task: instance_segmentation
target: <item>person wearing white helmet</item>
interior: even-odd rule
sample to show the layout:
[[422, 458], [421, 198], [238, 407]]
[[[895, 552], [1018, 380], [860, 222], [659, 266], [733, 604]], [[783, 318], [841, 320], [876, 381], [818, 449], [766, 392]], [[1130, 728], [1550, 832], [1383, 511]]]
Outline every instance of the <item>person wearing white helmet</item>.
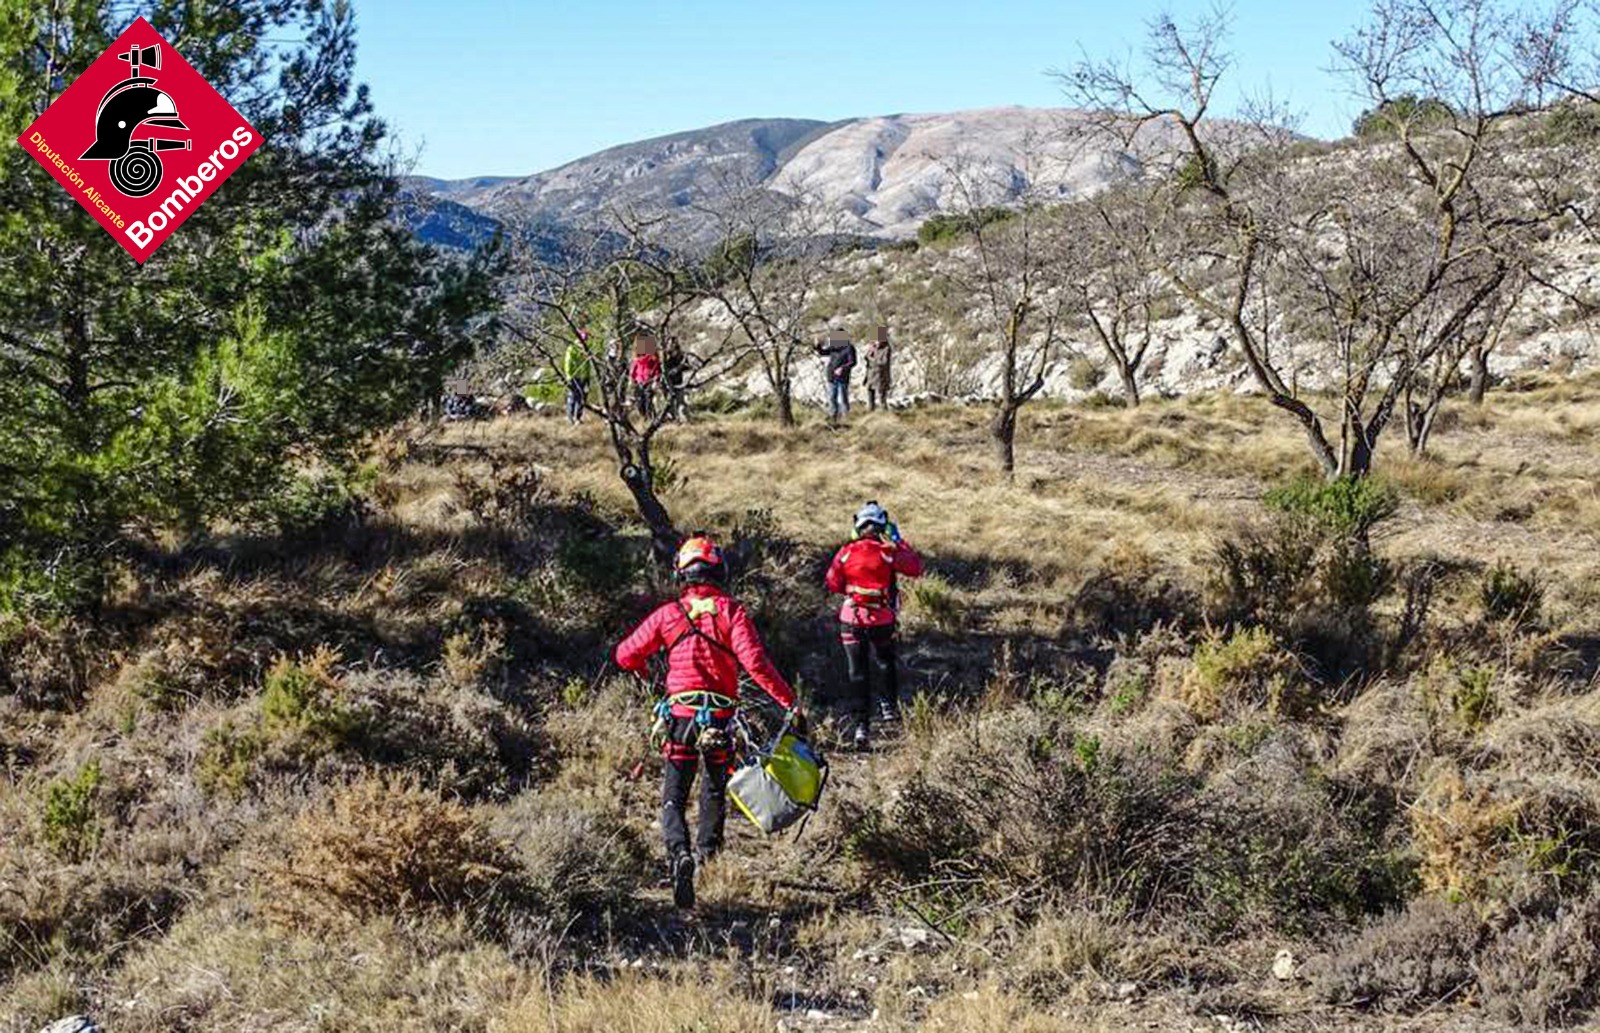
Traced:
[[[874, 714], [879, 722], [891, 722], [898, 718], [899, 695], [897, 654], [898, 576], [917, 577], [923, 573], [923, 560], [902, 536], [882, 505], [870, 500], [854, 515], [854, 539], [838, 550], [824, 579], [828, 592], [846, 597], [839, 612], [840, 634], [846, 657], [850, 709], [855, 720], [854, 745], [864, 749], [870, 744], [870, 729]], [[870, 684], [869, 665], [877, 671], [876, 687]]]

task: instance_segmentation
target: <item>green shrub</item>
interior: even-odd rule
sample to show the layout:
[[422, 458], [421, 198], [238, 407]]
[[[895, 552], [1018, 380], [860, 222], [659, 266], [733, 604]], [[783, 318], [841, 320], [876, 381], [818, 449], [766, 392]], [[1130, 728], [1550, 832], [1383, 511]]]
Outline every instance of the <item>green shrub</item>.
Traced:
[[1452, 708], [1456, 716], [1467, 729], [1474, 731], [1480, 730], [1492, 720], [1498, 711], [1496, 699], [1493, 688], [1495, 671], [1488, 667], [1470, 667], [1458, 672], [1456, 685], [1452, 697]]
[[1537, 136], [1539, 143], [1548, 146], [1565, 146], [1591, 144], [1600, 138], [1600, 104], [1570, 102], [1558, 105], [1545, 116]]
[[523, 397], [530, 406], [540, 404], [557, 405], [564, 404], [567, 392], [567, 385], [559, 380], [539, 380], [524, 385], [521, 392]]
[[293, 541], [315, 540], [335, 532], [360, 516], [360, 505], [346, 478], [336, 470], [295, 473], [282, 482], [277, 489], [249, 506], [245, 511], [247, 525], [261, 532], [274, 534]]
[[954, 634], [964, 626], [966, 615], [966, 606], [952, 585], [936, 575], [929, 575], [912, 581], [908, 594], [913, 605], [914, 611], [942, 631]]
[[1502, 562], [1497, 564], [1487, 572], [1480, 587], [1480, 601], [1485, 615], [1489, 620], [1508, 622], [1520, 627], [1533, 625], [1538, 622], [1543, 605], [1544, 589], [1536, 574], [1524, 573], [1514, 566]]
[[1015, 212], [1005, 207], [995, 206], [982, 208], [970, 213], [943, 213], [934, 215], [922, 223], [918, 231], [918, 243], [928, 245], [953, 242], [971, 234], [976, 230], [997, 223], [1001, 223], [1014, 217]]
[[1435, 98], [1422, 98], [1408, 94], [1394, 98], [1361, 113], [1353, 123], [1353, 134], [1362, 139], [1380, 139], [1397, 137], [1402, 128], [1427, 130], [1442, 127], [1449, 124], [1453, 117], [1452, 109], [1442, 100]]
[[1213, 634], [1196, 646], [1191, 667], [1182, 685], [1184, 701], [1203, 717], [1215, 717], [1231, 703], [1278, 706], [1286, 704], [1297, 666], [1294, 658], [1285, 652], [1272, 633], [1260, 626], [1239, 629], [1227, 636]]
[[1331, 537], [1355, 540], [1365, 543], [1375, 528], [1399, 512], [1399, 494], [1388, 484], [1370, 477], [1327, 480], [1307, 475], [1271, 489], [1264, 495], [1263, 501], [1268, 507], [1296, 520], [1306, 522]]
[[338, 652], [324, 645], [310, 655], [294, 661], [281, 655], [266, 675], [261, 704], [263, 727], [269, 734], [291, 738], [315, 751], [330, 751], [346, 745], [357, 730], [359, 722], [349, 707], [334, 668], [340, 660]]
[[206, 795], [239, 797], [243, 794], [255, 769], [255, 765], [265, 748], [265, 740], [258, 726], [241, 727], [230, 721], [207, 732], [203, 739], [195, 770], [196, 783]]
[[100, 841], [102, 831], [95, 807], [95, 799], [103, 781], [101, 769], [97, 761], [89, 761], [72, 777], [55, 781], [47, 787], [42, 822], [44, 839], [51, 848], [68, 861], [79, 862], [87, 858]]
[[1208, 154], [1204, 160], [1197, 154], [1190, 154], [1179, 168], [1176, 174], [1178, 189], [1186, 192], [1201, 188], [1218, 179], [1221, 172], [1214, 159]]

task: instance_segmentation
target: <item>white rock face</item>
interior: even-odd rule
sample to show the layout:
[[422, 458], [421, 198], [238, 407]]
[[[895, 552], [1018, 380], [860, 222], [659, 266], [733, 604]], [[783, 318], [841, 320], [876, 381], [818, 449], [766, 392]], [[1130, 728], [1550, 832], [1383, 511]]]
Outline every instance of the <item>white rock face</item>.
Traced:
[[813, 196], [850, 215], [849, 230], [871, 236], [898, 238], [913, 236], [922, 222], [942, 210], [966, 207], [957, 185], [957, 177], [980, 182], [979, 204], [1001, 204], [1017, 199], [1026, 188], [1066, 199], [1099, 190], [1131, 159], [1100, 144], [1090, 145], [1082, 138], [1083, 115], [1071, 110], [1009, 107], [942, 114], [906, 114], [860, 119], [826, 133], [801, 148], [775, 175], [769, 185], [777, 192], [799, 196]]

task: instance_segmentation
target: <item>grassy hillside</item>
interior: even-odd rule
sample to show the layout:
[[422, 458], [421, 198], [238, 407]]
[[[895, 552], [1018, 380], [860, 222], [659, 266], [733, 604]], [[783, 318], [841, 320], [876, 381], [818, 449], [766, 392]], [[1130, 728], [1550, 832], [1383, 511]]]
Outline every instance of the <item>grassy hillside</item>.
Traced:
[[820, 713], [825, 746], [844, 730], [829, 709], [841, 666], [820, 574], [861, 500], [883, 500], [932, 569], [907, 595], [905, 732], [866, 756], [835, 751], [831, 798], [803, 837], [764, 841], [744, 827], [705, 876], [696, 917], [674, 914], [660, 886], [647, 689], [604, 665], [607, 648], [665, 592], [598, 428], [537, 416], [396, 431], [377, 446], [360, 501], [310, 494], [270, 532], [257, 529], [140, 557], [98, 616], [0, 629], [0, 1031], [28, 1031], [77, 1010], [118, 1031], [217, 1030], [1058, 1030], [1148, 1028], [1469, 1028], [1583, 1022], [1600, 1002], [1600, 675], [1600, 380], [1522, 380], [1477, 408], [1451, 409], [1429, 461], [1385, 460], [1399, 507], [1373, 529], [1371, 555], [1340, 540], [1326, 512], [1276, 488], [1302, 470], [1304, 446], [1259, 398], [1209, 393], [1130, 410], [1040, 405], [1025, 413], [1016, 483], [995, 481], [979, 408], [931, 408], [784, 433], [754, 412], [711, 417], [666, 433], [673, 517], [727, 538], [742, 562], [737, 590]]

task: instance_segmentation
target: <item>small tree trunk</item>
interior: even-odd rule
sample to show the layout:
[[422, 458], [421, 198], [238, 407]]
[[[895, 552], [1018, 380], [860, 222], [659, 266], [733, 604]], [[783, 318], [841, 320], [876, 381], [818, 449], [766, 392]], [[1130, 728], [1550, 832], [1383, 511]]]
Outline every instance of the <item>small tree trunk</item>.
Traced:
[[1482, 348], [1473, 348], [1469, 356], [1471, 364], [1469, 392], [1469, 399], [1472, 405], [1482, 405], [1484, 400], [1489, 381], [1488, 356], [1487, 350]]
[[1018, 407], [1014, 404], [1002, 404], [991, 425], [991, 435], [996, 447], [996, 453], [1002, 470], [1007, 478], [1013, 477], [1015, 468], [1015, 457], [1014, 448], [1017, 420]]
[[642, 463], [628, 463], [622, 467], [621, 476], [633, 497], [639, 514], [651, 531], [653, 553], [660, 562], [670, 562], [679, 544], [679, 535], [666, 508], [654, 491], [652, 474], [648, 466]]
[[1141, 404], [1136, 371], [1126, 364], [1119, 364], [1119, 372], [1123, 385], [1126, 403], [1130, 407], [1137, 407]]
[[777, 419], [781, 427], [790, 428], [796, 427], [797, 423], [794, 412], [792, 382], [786, 377], [781, 377], [774, 383], [774, 392], [777, 414]]

